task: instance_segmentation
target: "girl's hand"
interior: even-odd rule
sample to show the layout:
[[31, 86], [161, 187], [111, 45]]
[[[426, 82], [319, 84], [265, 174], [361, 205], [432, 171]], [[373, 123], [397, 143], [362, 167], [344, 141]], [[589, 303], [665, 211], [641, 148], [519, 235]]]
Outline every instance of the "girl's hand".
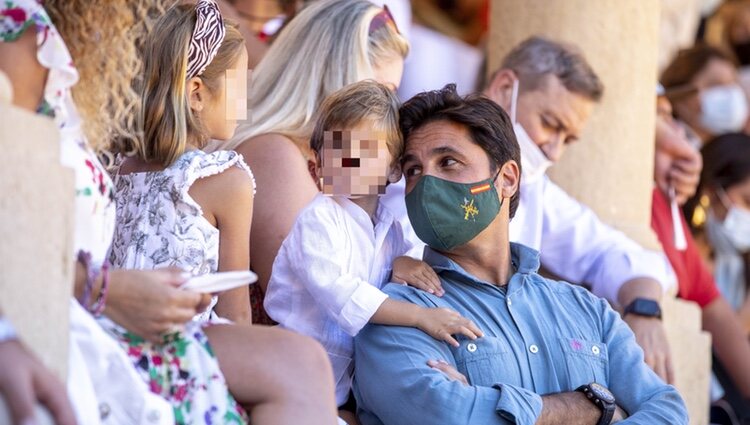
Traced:
[[406, 284], [438, 296], [444, 295], [444, 291], [437, 273], [424, 261], [417, 260], [407, 256], [402, 256], [395, 259], [393, 264], [392, 281], [398, 283]]
[[105, 312], [108, 317], [131, 332], [148, 340], [157, 343], [161, 341], [161, 335], [177, 326], [182, 325], [207, 308], [211, 300], [210, 294], [203, 294], [187, 290], [178, 289], [187, 279], [185, 273], [176, 268], [155, 270], [113, 270], [110, 274], [110, 287]]
[[466, 386], [470, 386], [469, 385], [467, 378], [448, 363], [443, 360], [429, 360], [427, 363], [431, 368], [436, 369], [442, 372], [450, 380], [459, 382]]
[[419, 315], [416, 327], [438, 340], [444, 340], [455, 347], [459, 347], [459, 342], [451, 335], [461, 334], [473, 340], [483, 336], [483, 332], [470, 320], [463, 317], [458, 313], [448, 308], [423, 308]]

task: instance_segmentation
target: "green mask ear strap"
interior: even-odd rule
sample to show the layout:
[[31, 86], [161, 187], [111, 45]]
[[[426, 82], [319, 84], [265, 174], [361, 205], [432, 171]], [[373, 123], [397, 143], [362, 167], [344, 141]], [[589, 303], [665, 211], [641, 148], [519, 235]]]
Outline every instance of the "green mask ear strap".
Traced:
[[492, 180], [493, 184], [494, 183], [501, 172], [502, 170], [502, 168], [499, 168], [496, 174]]
[[[501, 172], [502, 170], [502, 168], [500, 168], [497, 172], [493, 179], [492, 180], [493, 185]], [[501, 208], [504, 202], [505, 198], [503, 197], [501, 197], [499, 205], [500, 205], [500, 209]]]

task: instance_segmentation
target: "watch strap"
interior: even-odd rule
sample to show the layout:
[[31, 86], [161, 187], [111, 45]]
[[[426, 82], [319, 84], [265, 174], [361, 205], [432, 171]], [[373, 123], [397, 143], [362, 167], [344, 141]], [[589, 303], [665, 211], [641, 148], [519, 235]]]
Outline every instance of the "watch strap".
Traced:
[[661, 319], [662, 317], [661, 307], [657, 301], [651, 299], [641, 298], [636, 298], [624, 308], [623, 316], [630, 314], [634, 314], [646, 317], [651, 317]]
[[607, 406], [609, 407], [602, 406], [602, 411], [601, 409], [602, 414], [597, 424], [598, 425], [610, 425], [612, 420], [614, 416], [615, 410], [614, 406]]
[[588, 400], [592, 402], [601, 411], [601, 415], [596, 425], [610, 425], [615, 413], [616, 406], [612, 403], [607, 403], [599, 398], [592, 390], [590, 384], [586, 384], [577, 388], [576, 391], [584, 394]]

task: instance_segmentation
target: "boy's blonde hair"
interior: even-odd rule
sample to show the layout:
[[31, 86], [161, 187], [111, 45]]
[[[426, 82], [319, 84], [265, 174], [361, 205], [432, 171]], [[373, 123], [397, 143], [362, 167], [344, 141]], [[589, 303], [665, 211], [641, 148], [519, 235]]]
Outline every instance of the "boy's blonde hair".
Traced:
[[374, 78], [373, 65], [385, 60], [405, 57], [408, 51], [408, 43], [393, 25], [385, 25], [370, 32], [371, 20], [383, 10], [366, 0], [319, 0], [305, 7], [282, 31], [253, 73], [248, 95], [248, 121], [239, 126], [232, 140], [222, 148], [233, 149], [246, 140], [258, 135], [270, 133], [279, 133], [292, 139], [306, 147], [314, 123], [313, 118], [317, 108], [325, 97], [347, 85], [361, 80]]
[[[178, 4], [166, 12], [155, 24], [146, 42], [143, 62], [145, 69], [142, 92], [142, 104], [138, 123], [143, 132], [143, 139], [135, 144], [135, 153], [145, 162], [154, 162], [167, 166], [173, 163], [187, 149], [188, 143], [202, 148], [208, 138], [200, 119], [194, 114], [189, 105], [189, 96], [186, 91], [188, 59], [188, 49], [196, 23], [195, 4]], [[226, 33], [217, 54], [200, 76], [210, 93], [217, 93], [219, 82], [225, 75], [226, 71], [236, 64], [245, 48], [244, 40], [236, 26], [225, 21]]]
[[386, 137], [386, 142], [394, 163], [398, 164], [403, 153], [404, 143], [399, 126], [399, 101], [395, 93], [385, 86], [371, 80], [367, 80], [351, 84], [337, 91], [325, 99], [320, 108], [310, 141], [310, 147], [320, 158], [326, 131], [349, 130], [364, 122], [372, 123], [374, 131], [383, 132]]

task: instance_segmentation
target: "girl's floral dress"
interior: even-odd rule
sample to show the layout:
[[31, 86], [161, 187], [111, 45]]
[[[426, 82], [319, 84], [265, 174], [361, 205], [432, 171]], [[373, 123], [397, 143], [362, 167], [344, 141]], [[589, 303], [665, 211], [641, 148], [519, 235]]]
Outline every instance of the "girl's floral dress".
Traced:
[[[104, 316], [99, 321], [109, 337], [97, 327], [96, 322], [76, 304], [71, 304], [71, 366], [68, 384], [70, 395], [76, 410], [79, 422], [88, 424], [111, 423], [118, 420], [124, 423], [162, 423], [166, 415], [159, 420], [153, 416], [146, 419], [139, 416], [144, 408], [157, 405], [164, 400], [147, 401], [134, 395], [142, 391], [139, 376], [152, 393], [161, 397], [171, 404], [175, 422], [181, 424], [230, 424], [247, 422], [247, 415], [231, 396], [212, 350], [199, 325], [188, 325], [184, 332], [174, 332], [162, 344], [154, 345], [128, 333]], [[43, 98], [37, 113], [52, 117], [60, 130], [61, 162], [75, 171], [75, 252], [83, 251], [91, 253], [93, 268], [104, 264], [115, 227], [115, 187], [95, 153], [88, 147], [70, 89], [78, 81], [78, 75], [66, 46], [40, 2], [33, 0], [0, 0], [0, 42], [15, 42], [28, 29], [34, 28], [37, 35], [37, 61], [49, 71]], [[80, 405], [100, 402], [105, 397], [101, 394], [88, 394], [80, 404], [75, 382], [80, 379], [106, 381], [92, 383], [95, 391], [106, 392], [112, 402], [109, 417], [102, 412], [102, 406]], [[121, 358], [106, 352], [110, 345], [123, 360], [120, 366], [114, 360]], [[80, 331], [82, 339], [78, 340], [76, 333]]]
[[[117, 224], [110, 257], [112, 266], [129, 269], [152, 269], [174, 266], [198, 275], [217, 272], [219, 251], [219, 231], [203, 217], [201, 207], [187, 193], [197, 179], [220, 173], [231, 167], [238, 167], [252, 174], [240, 155], [232, 151], [218, 151], [209, 154], [199, 150], [192, 150], [183, 154], [171, 165], [162, 171], [133, 173], [116, 176]], [[173, 401], [177, 421], [198, 423], [196, 415], [203, 415], [206, 423], [239, 423], [245, 421], [245, 413], [227, 393], [225, 380], [219, 369], [202, 328], [213, 323], [209, 319], [210, 310], [198, 316], [181, 331], [166, 336], [164, 344], [154, 345], [116, 326], [109, 327], [128, 348], [128, 353], [153, 391]]]

